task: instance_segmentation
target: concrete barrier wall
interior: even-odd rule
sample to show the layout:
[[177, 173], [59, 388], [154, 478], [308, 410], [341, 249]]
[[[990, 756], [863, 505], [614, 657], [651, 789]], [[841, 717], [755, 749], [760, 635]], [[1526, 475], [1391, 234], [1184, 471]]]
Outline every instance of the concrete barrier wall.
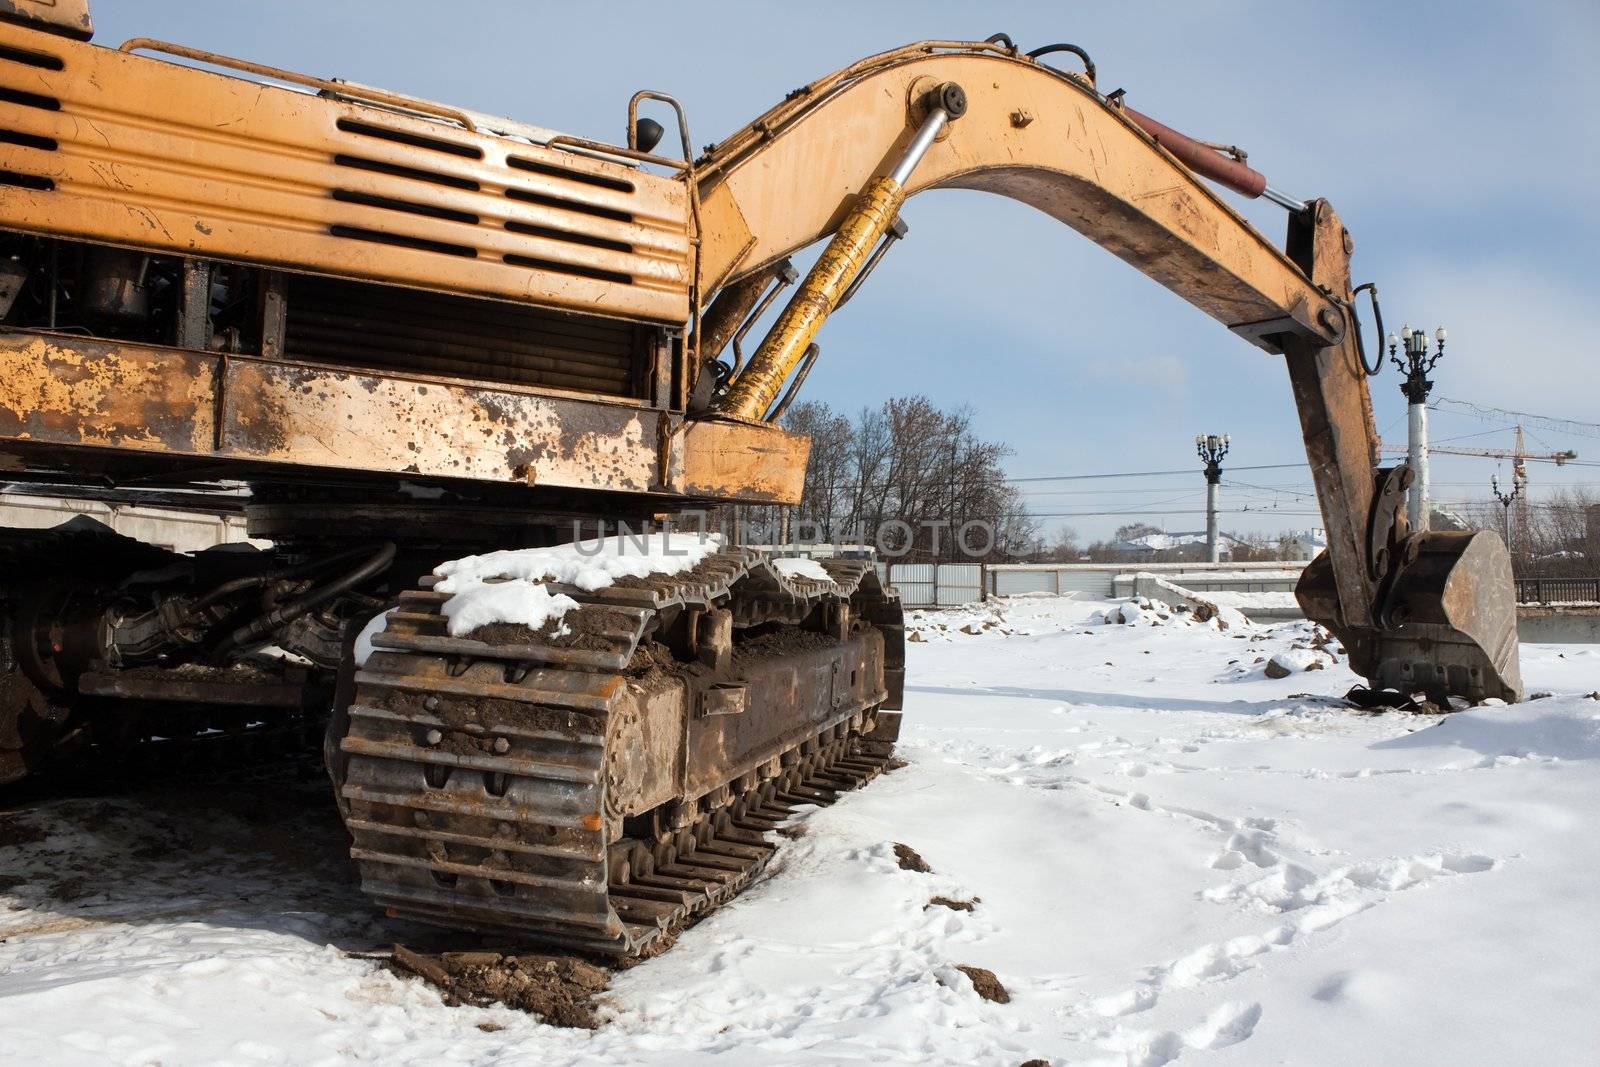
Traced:
[[237, 515], [222, 515], [200, 512], [57, 497], [0, 495], [0, 527], [31, 529], [49, 529], [80, 515], [96, 519], [123, 535], [179, 552], [193, 552], [219, 544], [247, 541], [244, 517]]
[[1520, 641], [1527, 643], [1571, 643], [1600, 644], [1600, 605], [1560, 606], [1521, 605], [1518, 609], [1518, 636]]
[[[1117, 592], [1115, 585], [1118, 576], [1145, 573], [1161, 575], [1188, 589], [1252, 591], [1292, 588], [1305, 561], [1275, 561], [1259, 563], [1164, 563], [1132, 564], [1123, 562], [1062, 564], [997, 564], [987, 566], [987, 590], [992, 595], [1011, 595], [1034, 592], [1059, 593], [1081, 592], [1096, 597], [1107, 598], [1133, 594]], [[1208, 584], [1212, 582], [1248, 582], [1252, 579], [1263, 584], [1249, 585]], [[1175, 575], [1186, 575], [1190, 580], [1179, 580]], [[1287, 580], [1287, 587], [1272, 583]], [[1294, 576], [1286, 579], [1281, 577], [1285, 572]]]

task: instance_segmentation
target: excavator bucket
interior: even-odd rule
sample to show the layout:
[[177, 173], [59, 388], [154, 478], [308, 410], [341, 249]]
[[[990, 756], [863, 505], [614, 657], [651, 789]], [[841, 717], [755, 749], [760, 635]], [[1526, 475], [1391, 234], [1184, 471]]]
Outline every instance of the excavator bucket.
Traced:
[[1421, 533], [1405, 539], [1394, 574], [1379, 597], [1377, 628], [1349, 627], [1342, 622], [1331, 563], [1325, 551], [1305, 569], [1295, 594], [1306, 615], [1338, 635], [1350, 653], [1352, 669], [1368, 678], [1376, 691], [1396, 693], [1398, 700], [1420, 693], [1442, 707], [1452, 695], [1476, 702], [1492, 697], [1515, 703], [1523, 694], [1518, 657], [1516, 603], [1510, 557], [1501, 539], [1490, 531]]

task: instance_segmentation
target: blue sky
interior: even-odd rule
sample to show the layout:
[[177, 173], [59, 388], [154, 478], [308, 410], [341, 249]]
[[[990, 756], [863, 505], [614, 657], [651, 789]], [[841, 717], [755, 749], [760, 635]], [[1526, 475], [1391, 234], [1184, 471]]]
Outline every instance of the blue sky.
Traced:
[[[151, 35], [294, 69], [375, 84], [600, 139], [621, 139], [627, 99], [636, 88], [663, 89], [684, 101], [697, 146], [723, 138], [796, 86], [869, 53], [921, 38], [981, 38], [1003, 30], [1024, 47], [1069, 40], [1094, 54], [1103, 91], [1123, 86], [1134, 106], [1198, 137], [1241, 144], [1275, 185], [1298, 196], [1328, 196], [1356, 237], [1356, 280], [1377, 280], [1391, 324], [1447, 324], [1451, 337], [1436, 393], [1518, 410], [1600, 422], [1591, 284], [1600, 225], [1600, 77], [1592, 55], [1600, 39], [1600, 6], [1590, 0], [1538, 3], [1211, 2], [1076, 6], [1060, 3], [515, 3], [499, 0], [443, 5], [405, 0], [95, 4], [98, 43]], [[1235, 466], [1297, 462], [1304, 456], [1283, 367], [1110, 255], [1029, 208], [984, 194], [943, 190], [915, 198], [903, 212], [913, 231], [847, 310], [828, 324], [806, 395], [846, 408], [911, 391], [974, 408], [981, 431], [1016, 448], [1012, 476], [1197, 468], [1193, 475], [1114, 482], [1027, 483], [1038, 513], [1157, 509], [1148, 518], [1170, 530], [1199, 528], [1203, 489], [1191, 443], [1195, 432], [1231, 432]], [[1230, 503], [1278, 509], [1224, 517], [1224, 529], [1273, 531], [1313, 526], [1304, 470], [1239, 471], [1234, 478], [1272, 491], [1229, 488]], [[1439, 499], [1485, 496], [1493, 461], [1435, 459]], [[1385, 442], [1404, 448], [1404, 403], [1392, 371], [1372, 383]], [[1600, 480], [1600, 468], [1534, 466], [1535, 491]], [[1497, 424], [1441, 412], [1434, 419], [1435, 439], [1481, 433]], [[1238, 204], [1266, 234], [1281, 242], [1284, 214], [1269, 204]], [[1096, 537], [1129, 518], [1082, 515], [1058, 520]], [[1460, 441], [1466, 446], [1509, 447], [1509, 432]], [[1598, 444], [1540, 431], [1551, 449]]]

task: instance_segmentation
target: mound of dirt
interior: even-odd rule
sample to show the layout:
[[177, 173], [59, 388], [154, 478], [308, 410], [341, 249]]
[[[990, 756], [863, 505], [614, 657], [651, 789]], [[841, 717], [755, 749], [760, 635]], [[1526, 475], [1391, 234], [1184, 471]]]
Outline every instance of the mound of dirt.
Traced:
[[956, 965], [956, 969], [967, 975], [971, 980], [978, 995], [988, 1001], [999, 1003], [1010, 1003], [1010, 995], [992, 971], [971, 965]]
[[970, 912], [974, 910], [975, 904], [979, 902], [978, 897], [971, 900], [963, 900], [951, 898], [944, 896], [933, 896], [925, 907], [924, 911], [936, 906], [940, 906], [959, 911]]
[[439, 989], [446, 1004], [484, 1006], [497, 1003], [536, 1015], [554, 1026], [596, 1029], [596, 1000], [609, 984], [610, 971], [576, 956], [532, 954], [508, 955], [490, 951], [418, 953], [396, 944], [391, 963], [398, 972], [419, 976]]
[[893, 847], [900, 869], [922, 873], [931, 873], [932, 869], [915, 850], [904, 844], [896, 842]]

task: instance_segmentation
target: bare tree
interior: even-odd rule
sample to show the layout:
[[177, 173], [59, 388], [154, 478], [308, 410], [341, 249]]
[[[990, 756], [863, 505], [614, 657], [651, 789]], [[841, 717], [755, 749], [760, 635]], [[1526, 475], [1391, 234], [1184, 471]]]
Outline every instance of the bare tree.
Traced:
[[1012, 454], [1008, 446], [977, 437], [969, 409], [943, 410], [923, 396], [889, 399], [877, 408], [865, 408], [851, 421], [818, 401], [799, 405], [785, 418], [785, 429], [810, 435], [812, 448], [799, 519], [812, 525], [826, 539], [860, 538], [869, 543], [905, 550], [905, 559], [1007, 558], [1030, 551], [1038, 526], [1027, 511], [1020, 492], [1006, 482], [1001, 463]]
[[[1527, 503], [1528, 521], [1525, 529], [1519, 529], [1512, 515], [1509, 545], [1514, 570], [1518, 577], [1594, 577], [1600, 574], [1600, 496], [1588, 488], [1564, 488]], [[1492, 530], [1504, 537], [1507, 533], [1507, 512], [1499, 501], [1490, 496], [1453, 505], [1451, 510], [1471, 528]]]

